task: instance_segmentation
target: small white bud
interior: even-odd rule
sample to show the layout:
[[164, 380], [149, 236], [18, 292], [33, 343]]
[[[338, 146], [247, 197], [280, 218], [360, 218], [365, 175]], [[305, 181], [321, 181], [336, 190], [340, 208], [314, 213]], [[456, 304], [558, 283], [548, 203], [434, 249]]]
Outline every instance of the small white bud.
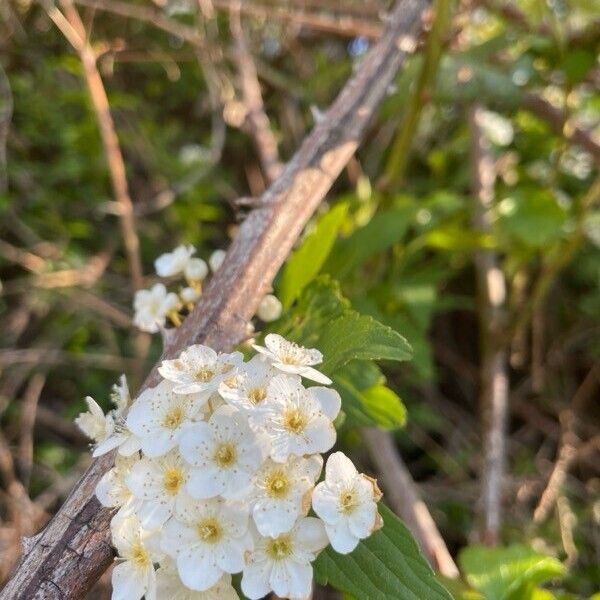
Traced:
[[199, 258], [191, 258], [185, 268], [184, 273], [185, 276], [188, 281], [201, 281], [205, 279], [208, 274], [208, 267], [206, 263], [203, 259]]
[[282, 313], [282, 305], [278, 298], [271, 294], [267, 294], [260, 303], [257, 310], [257, 315], [263, 322], [270, 322], [278, 320]]
[[201, 295], [200, 291], [192, 287], [186, 287], [181, 290], [180, 295], [181, 300], [186, 304], [193, 303], [197, 302]]
[[220, 268], [224, 260], [226, 253], [223, 249], [218, 249], [213, 252], [210, 257], [209, 260], [210, 269], [215, 272]]

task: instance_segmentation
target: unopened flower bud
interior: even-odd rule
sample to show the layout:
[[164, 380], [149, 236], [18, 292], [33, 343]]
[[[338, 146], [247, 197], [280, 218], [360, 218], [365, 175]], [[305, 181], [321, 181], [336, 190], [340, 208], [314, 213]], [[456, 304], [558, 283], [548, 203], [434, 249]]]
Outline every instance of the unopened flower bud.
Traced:
[[267, 294], [260, 303], [257, 310], [257, 315], [263, 322], [271, 322], [279, 319], [282, 313], [282, 305], [278, 298], [271, 294]]

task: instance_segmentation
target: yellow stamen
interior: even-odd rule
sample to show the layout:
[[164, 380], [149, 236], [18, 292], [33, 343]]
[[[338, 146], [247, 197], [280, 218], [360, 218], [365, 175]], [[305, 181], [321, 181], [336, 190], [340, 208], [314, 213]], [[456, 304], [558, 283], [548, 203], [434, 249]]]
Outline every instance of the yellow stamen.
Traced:
[[219, 522], [213, 518], [209, 518], [201, 521], [197, 524], [197, 531], [201, 540], [207, 543], [213, 544], [219, 541], [224, 533]]
[[292, 541], [288, 535], [282, 535], [283, 536], [270, 540], [267, 547], [267, 552], [270, 557], [275, 560], [282, 560], [290, 555], [293, 549]]
[[213, 458], [219, 467], [224, 468], [230, 467], [236, 461], [237, 453], [235, 448], [232, 444], [224, 443], [218, 446]]

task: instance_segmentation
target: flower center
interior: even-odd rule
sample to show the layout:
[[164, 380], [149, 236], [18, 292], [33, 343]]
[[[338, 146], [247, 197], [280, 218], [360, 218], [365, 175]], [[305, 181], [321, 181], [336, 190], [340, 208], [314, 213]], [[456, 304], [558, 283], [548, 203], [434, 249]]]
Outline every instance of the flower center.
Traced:
[[283, 535], [275, 539], [269, 540], [267, 547], [267, 553], [273, 560], [283, 560], [291, 554], [293, 550], [292, 541], [288, 535]]
[[284, 472], [280, 471], [275, 471], [274, 473], [270, 474], [266, 481], [266, 491], [269, 496], [277, 498], [282, 498], [286, 496], [290, 487], [290, 482]]
[[223, 530], [219, 522], [214, 518], [208, 518], [201, 521], [197, 524], [197, 531], [199, 536], [202, 541], [211, 544], [218, 542], [223, 537]]
[[287, 365], [295, 365], [299, 364], [298, 358], [292, 354], [285, 354], [280, 357], [280, 362]]
[[237, 455], [235, 446], [230, 443], [221, 443], [217, 448], [213, 457], [218, 466], [222, 468], [226, 468], [231, 466], [235, 463]]
[[164, 475], [163, 485], [165, 490], [170, 494], [174, 495], [178, 492], [182, 485], [184, 481], [184, 475], [180, 468], [172, 467], [167, 470]]
[[264, 387], [257, 387], [250, 390], [248, 394], [248, 398], [253, 405], [256, 405], [263, 401], [266, 397], [266, 391]]
[[139, 567], [147, 567], [150, 563], [150, 559], [148, 554], [143, 545], [139, 544], [133, 546], [131, 554], [131, 560]]
[[230, 372], [234, 367], [234, 365], [230, 363], [225, 363], [221, 368], [221, 372], [222, 374], [226, 374]]
[[350, 514], [357, 508], [359, 504], [359, 500], [355, 491], [353, 490], [348, 490], [343, 492], [340, 496], [340, 503], [343, 513]]
[[181, 406], [174, 406], [168, 411], [163, 420], [163, 425], [165, 428], [173, 430], [179, 427], [183, 421], [185, 417], [185, 412]]
[[305, 414], [300, 409], [296, 408], [291, 408], [285, 413], [283, 423], [284, 427], [289, 431], [297, 434], [301, 433], [305, 428], [307, 424], [307, 418]]
[[213, 378], [215, 373], [211, 370], [207, 368], [203, 368], [195, 372], [195, 379], [199, 381], [204, 383], [208, 382]]

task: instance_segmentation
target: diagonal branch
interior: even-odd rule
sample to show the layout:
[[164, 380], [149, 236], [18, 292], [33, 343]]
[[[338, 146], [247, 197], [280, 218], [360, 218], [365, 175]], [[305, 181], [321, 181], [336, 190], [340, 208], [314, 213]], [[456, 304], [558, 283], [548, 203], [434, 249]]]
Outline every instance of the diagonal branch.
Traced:
[[[207, 287], [201, 301], [176, 332], [164, 352], [165, 357], [173, 357], [190, 344], [205, 343], [218, 350], [229, 349], [243, 339], [245, 327], [305, 225], [345, 165], [355, 152], [369, 122], [402, 64], [408, 51], [416, 46], [416, 37], [422, 32], [422, 15], [428, 7], [428, 0], [403, 0], [398, 2], [389, 19], [387, 31], [360, 64], [322, 120], [308, 136], [280, 176], [261, 198], [260, 206], [252, 211], [241, 226], [223, 264]], [[0, 595], [0, 600], [80, 600], [112, 561], [109, 527], [111, 512], [101, 508], [94, 495], [95, 486], [102, 475], [111, 466], [113, 457], [109, 455], [94, 461], [47, 527], [27, 543], [28, 551], [15, 574]], [[146, 387], [157, 383], [156, 366], [145, 382]]]

